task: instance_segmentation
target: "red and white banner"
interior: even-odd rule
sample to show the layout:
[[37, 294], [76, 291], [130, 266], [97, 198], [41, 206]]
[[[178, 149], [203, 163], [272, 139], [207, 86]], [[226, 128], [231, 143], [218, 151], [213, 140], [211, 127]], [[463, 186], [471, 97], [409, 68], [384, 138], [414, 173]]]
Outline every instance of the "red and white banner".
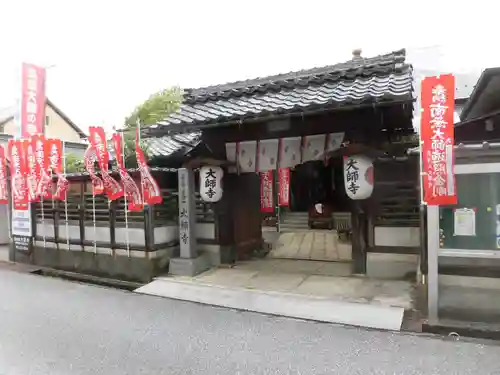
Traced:
[[290, 169], [288, 168], [279, 168], [278, 172], [279, 176], [279, 206], [289, 206], [290, 202]]
[[95, 163], [97, 162], [98, 158], [96, 150], [92, 145], [89, 145], [83, 156], [85, 166], [88, 172], [91, 179], [92, 189], [92, 195], [94, 196], [99, 195], [104, 193], [104, 185], [102, 180], [97, 174], [95, 167]]
[[20, 115], [21, 137], [26, 138], [35, 134], [43, 134], [44, 130], [46, 94], [45, 92], [46, 69], [32, 64], [24, 63], [22, 65], [22, 85], [21, 108]]
[[29, 200], [26, 180], [27, 170], [23, 155], [23, 141], [11, 139], [8, 142], [8, 152], [11, 163], [11, 187], [13, 198], [13, 206], [14, 210], [27, 211], [29, 208]]
[[115, 155], [122, 184], [123, 184], [124, 193], [127, 199], [127, 206], [128, 210], [133, 211], [141, 211], [144, 207], [144, 206], [140, 189], [132, 178], [127, 172], [123, 160], [123, 154], [122, 152], [123, 142], [121, 134], [117, 133], [112, 135], [112, 139], [115, 151]]
[[57, 177], [57, 182], [54, 193], [52, 181], [49, 184], [48, 194], [50, 198], [61, 200], [65, 200], [67, 191], [69, 188], [69, 182], [62, 173], [63, 171], [63, 145], [61, 139], [46, 139], [44, 147], [45, 151], [45, 166], [47, 167], [48, 175], [51, 176], [53, 172]]
[[34, 159], [35, 165], [34, 169], [35, 175], [36, 190], [35, 194], [37, 199], [41, 196], [45, 196], [47, 191], [47, 181], [50, 177], [45, 166], [45, 137], [42, 135], [35, 135], [31, 136], [30, 140], [34, 154], [35, 160]]
[[424, 201], [429, 205], [449, 205], [457, 203], [457, 198], [454, 173], [454, 113], [455, 79], [453, 75], [449, 74], [435, 77], [427, 77], [422, 81], [421, 90], [421, 105], [422, 109], [421, 122], [421, 129], [423, 172]]
[[28, 196], [29, 202], [35, 202], [37, 199], [37, 192], [36, 169], [35, 154], [34, 149], [32, 143], [30, 139], [22, 139], [23, 147], [23, 156], [25, 161], [27, 173], [26, 178], [27, 187], [28, 191]]
[[[102, 127], [89, 127], [89, 139], [93, 150], [88, 149], [84, 156], [85, 162], [93, 183], [93, 191], [94, 195], [102, 193], [103, 188], [111, 201], [123, 197], [124, 194], [122, 186], [109, 174], [109, 153], [107, 148], [107, 144], [105, 132]], [[101, 173], [101, 179], [95, 175], [94, 167], [93, 165], [97, 158]]]
[[269, 171], [265, 172], [260, 172], [260, 187], [261, 203], [260, 208], [261, 206], [261, 212], [268, 213], [273, 213], [275, 209], [274, 204], [273, 178], [273, 171]]
[[162, 201], [162, 197], [160, 189], [156, 181], [150, 172], [147, 163], [145, 155], [140, 147], [139, 140], [139, 130], [137, 127], [136, 132], [136, 156], [139, 170], [141, 178], [141, 182], [144, 202], [150, 205], [160, 204]]
[[7, 166], [6, 155], [4, 146], [0, 146], [0, 204], [7, 204], [8, 202], [7, 176]]

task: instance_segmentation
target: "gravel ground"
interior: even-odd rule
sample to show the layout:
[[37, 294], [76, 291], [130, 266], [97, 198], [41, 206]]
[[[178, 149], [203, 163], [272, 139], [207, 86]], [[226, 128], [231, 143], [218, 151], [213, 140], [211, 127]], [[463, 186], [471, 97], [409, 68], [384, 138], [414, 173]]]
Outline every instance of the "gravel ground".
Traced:
[[0, 306], [0, 375], [75, 374], [137, 375], [216, 374], [343, 374], [399, 374], [403, 375], [500, 374], [499, 349], [496, 345], [447, 340], [404, 334], [398, 334], [301, 321], [199, 305], [81, 284], [4, 270], [0, 270], [0, 292], [4, 302]]

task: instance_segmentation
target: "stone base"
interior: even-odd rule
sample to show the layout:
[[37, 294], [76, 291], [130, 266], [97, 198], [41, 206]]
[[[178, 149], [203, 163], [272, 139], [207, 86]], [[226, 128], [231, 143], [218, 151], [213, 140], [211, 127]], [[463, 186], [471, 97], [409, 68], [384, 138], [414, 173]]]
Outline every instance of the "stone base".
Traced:
[[411, 276], [411, 277], [415, 278], [419, 267], [419, 256], [415, 254], [378, 253], [369, 252], [367, 255], [367, 269], [366, 273], [368, 277], [382, 279], [406, 279]]
[[[175, 246], [149, 253], [149, 259], [145, 252], [132, 250], [132, 255], [129, 257], [126, 250], [115, 250], [113, 256], [110, 249], [103, 249], [109, 253], [101, 253], [100, 247], [97, 253], [93, 251], [82, 251], [75, 245], [72, 250], [62, 249], [58, 250], [53, 243], [46, 242], [46, 247], [40, 246], [34, 246], [30, 255], [28, 252], [15, 251], [11, 244], [9, 257], [11, 262], [22, 263], [72, 272], [87, 274], [101, 277], [138, 282], [148, 282], [165, 272], [170, 258], [179, 248]], [[66, 244], [59, 244], [62, 246]]]
[[188, 276], [190, 277], [195, 276], [210, 269], [211, 265], [210, 257], [206, 253], [202, 253], [195, 258], [174, 258], [170, 259], [169, 268], [169, 274], [177, 276]]

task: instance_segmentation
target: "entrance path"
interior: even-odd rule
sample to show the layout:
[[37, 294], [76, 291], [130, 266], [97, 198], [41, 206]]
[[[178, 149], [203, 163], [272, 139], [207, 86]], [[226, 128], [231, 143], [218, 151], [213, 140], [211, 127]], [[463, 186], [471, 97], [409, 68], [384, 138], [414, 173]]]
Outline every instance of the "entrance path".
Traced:
[[334, 263], [315, 261], [269, 259], [271, 260], [254, 260], [238, 263], [234, 268], [228, 269], [221, 268], [209, 271], [193, 278], [199, 282], [226, 286], [236, 286], [248, 289], [282, 292], [296, 293], [310, 296], [336, 298], [348, 301], [367, 303], [374, 303], [408, 309], [412, 308], [412, 296], [413, 288], [411, 282], [399, 280], [381, 280], [351, 275], [351, 265], [347, 263]]
[[400, 330], [404, 311], [412, 308], [413, 285], [407, 281], [379, 280], [356, 276], [350, 276], [350, 264], [337, 262], [321, 262], [297, 260], [265, 259], [238, 263], [234, 268], [220, 268], [211, 270], [195, 277], [159, 277], [152, 282], [136, 290], [136, 292], [176, 299], [282, 316], [383, 329]]
[[[338, 240], [338, 233], [334, 230], [304, 230], [302, 231], [284, 232], [279, 234], [275, 233], [276, 238], [272, 243], [272, 249], [268, 256], [269, 258], [294, 259], [314, 260], [325, 261], [350, 261], [352, 258], [352, 247], [350, 243]], [[263, 233], [268, 237], [272, 237], [272, 234]]]

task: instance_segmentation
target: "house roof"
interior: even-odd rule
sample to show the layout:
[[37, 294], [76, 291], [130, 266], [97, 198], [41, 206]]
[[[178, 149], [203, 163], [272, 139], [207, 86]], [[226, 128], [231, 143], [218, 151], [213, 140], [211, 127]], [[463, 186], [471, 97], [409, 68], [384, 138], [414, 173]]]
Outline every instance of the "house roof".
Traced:
[[[181, 151], [188, 153], [201, 143], [201, 133], [197, 132], [198, 133], [179, 134], [163, 136], [162, 137], [148, 138], [143, 140], [147, 147], [147, 153], [150, 158], [162, 157], [167, 157]], [[112, 159], [116, 157], [114, 147], [112, 142], [108, 140], [108, 150]]]
[[191, 151], [194, 148], [201, 142], [201, 133], [189, 133], [187, 134], [180, 134], [155, 138], [145, 139], [148, 149], [148, 154], [152, 157], [163, 157], [171, 155], [179, 151], [184, 150], [187, 152]]
[[[47, 97], [46, 101], [48, 106], [49, 106], [62, 118], [66, 121], [71, 128], [72, 128], [79, 134], [80, 138], [87, 138], [87, 135], [63, 112], [51, 101]], [[15, 118], [15, 113], [18, 109], [15, 107], [11, 107], [0, 110], [0, 126], [1, 126]]]
[[490, 68], [484, 70], [478, 80], [473, 90], [460, 115], [461, 122], [469, 122], [481, 116], [487, 115], [492, 112], [500, 110], [500, 99], [499, 95], [500, 89], [500, 67]]
[[47, 104], [62, 118], [79, 134], [80, 138], [87, 138], [87, 134], [79, 127], [63, 112], [51, 101], [47, 98]]
[[206, 126], [226, 125], [252, 119], [261, 119], [278, 115], [290, 115], [296, 113], [303, 113], [322, 109], [326, 110], [367, 103], [373, 103], [412, 100], [412, 67], [405, 63], [405, 49], [370, 58], [359, 57], [359, 51], [355, 51], [353, 59], [339, 64], [271, 76], [195, 89], [185, 90], [184, 100], [179, 110], [154, 126], [152, 131], [182, 131], [197, 130]]

